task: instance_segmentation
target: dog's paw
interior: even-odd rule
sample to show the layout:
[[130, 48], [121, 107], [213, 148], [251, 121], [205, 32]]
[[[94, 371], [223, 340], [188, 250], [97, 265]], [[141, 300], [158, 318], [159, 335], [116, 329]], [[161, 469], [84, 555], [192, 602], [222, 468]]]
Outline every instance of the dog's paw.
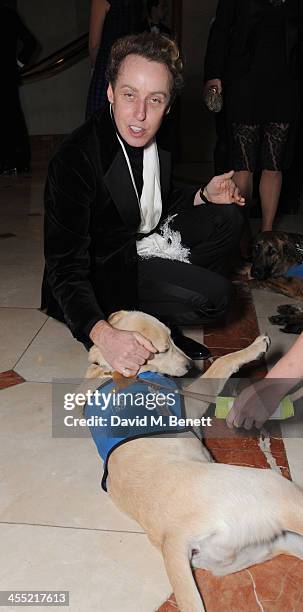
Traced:
[[302, 314], [302, 308], [299, 308], [301, 307], [290, 304], [284, 304], [286, 305], [281, 305], [277, 307], [277, 312], [281, 315], [286, 315], [284, 316], [298, 314]]
[[286, 316], [278, 315], [275, 315], [268, 317], [269, 322], [274, 325], [284, 325], [286, 324], [288, 319], [287, 318]]
[[269, 336], [266, 334], [257, 337], [255, 341], [253, 342], [252, 346], [253, 346], [257, 349], [256, 358], [260, 357], [267, 352], [271, 342]]
[[297, 324], [295, 323], [287, 324], [284, 328], [280, 328], [280, 332], [281, 331], [285, 333], [297, 334], [301, 334], [303, 330], [303, 324], [302, 322]]

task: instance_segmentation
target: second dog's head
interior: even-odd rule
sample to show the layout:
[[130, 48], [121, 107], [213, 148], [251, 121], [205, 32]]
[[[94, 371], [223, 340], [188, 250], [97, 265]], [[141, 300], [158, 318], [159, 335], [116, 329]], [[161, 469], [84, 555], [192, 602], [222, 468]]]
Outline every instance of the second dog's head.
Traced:
[[[154, 317], [145, 313], [136, 311], [119, 311], [110, 315], [108, 321], [114, 328], [122, 330], [139, 332], [149, 340], [150, 340], [158, 352], [140, 368], [139, 373], [146, 371], [151, 371], [174, 376], [182, 376], [188, 371], [191, 365], [191, 361], [173, 342], [169, 328]], [[87, 373], [87, 377], [97, 377], [101, 375], [112, 371], [111, 366], [107, 363], [98, 347], [94, 346], [89, 350], [89, 363], [99, 365], [99, 373], [96, 367]]]
[[285, 232], [273, 231], [268, 231], [260, 234], [254, 241], [252, 252], [252, 259], [251, 276], [258, 280], [265, 280], [283, 275], [290, 267], [298, 262], [300, 258], [296, 249], [294, 235]]

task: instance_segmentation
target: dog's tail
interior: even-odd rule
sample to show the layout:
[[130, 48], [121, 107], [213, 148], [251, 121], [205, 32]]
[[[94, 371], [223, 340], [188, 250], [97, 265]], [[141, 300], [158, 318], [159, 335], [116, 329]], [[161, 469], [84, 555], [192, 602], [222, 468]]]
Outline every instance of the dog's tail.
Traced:
[[173, 589], [178, 606], [181, 612], [204, 612], [205, 609], [193, 576], [190, 564], [190, 549], [186, 536], [179, 537], [176, 534], [166, 537], [162, 547], [162, 552], [167, 573]]

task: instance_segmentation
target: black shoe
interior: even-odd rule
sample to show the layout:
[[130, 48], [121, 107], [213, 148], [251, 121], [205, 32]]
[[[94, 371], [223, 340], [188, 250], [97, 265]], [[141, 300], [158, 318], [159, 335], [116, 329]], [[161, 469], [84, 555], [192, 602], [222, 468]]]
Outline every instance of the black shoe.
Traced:
[[203, 360], [208, 359], [211, 355], [211, 353], [207, 347], [200, 343], [188, 337], [183, 335], [179, 330], [176, 333], [174, 329], [174, 333], [172, 334], [173, 340], [177, 347], [181, 349], [190, 359], [195, 360]]

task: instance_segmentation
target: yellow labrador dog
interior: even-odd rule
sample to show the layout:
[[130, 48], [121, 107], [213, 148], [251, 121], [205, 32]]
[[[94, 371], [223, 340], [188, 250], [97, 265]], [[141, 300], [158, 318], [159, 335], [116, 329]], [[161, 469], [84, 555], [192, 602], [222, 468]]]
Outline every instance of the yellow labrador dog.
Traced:
[[[294, 484], [270, 469], [258, 469], [214, 463], [205, 447], [194, 434], [184, 436], [160, 436], [137, 438], [119, 446], [110, 454], [108, 465], [108, 492], [115, 504], [143, 527], [153, 545], [161, 551], [169, 578], [181, 612], [201, 612], [205, 609], [192, 574], [191, 566], [208, 570], [219, 576], [233, 573], [283, 553], [294, 555], [303, 559], [303, 492]], [[179, 376], [185, 373], [190, 360], [173, 343], [168, 329], [151, 316], [142, 313], [122, 311], [113, 315], [108, 322], [120, 329], [139, 331], [152, 341], [159, 353], [142, 368]], [[201, 391], [201, 382], [213, 384], [212, 391], [220, 392], [224, 381], [244, 364], [261, 356], [267, 349], [270, 340], [265, 336], [259, 336], [248, 348], [218, 359], [191, 389]], [[102, 375], [110, 369], [97, 348], [92, 347], [89, 358], [92, 364], [89, 369], [88, 376]]]

